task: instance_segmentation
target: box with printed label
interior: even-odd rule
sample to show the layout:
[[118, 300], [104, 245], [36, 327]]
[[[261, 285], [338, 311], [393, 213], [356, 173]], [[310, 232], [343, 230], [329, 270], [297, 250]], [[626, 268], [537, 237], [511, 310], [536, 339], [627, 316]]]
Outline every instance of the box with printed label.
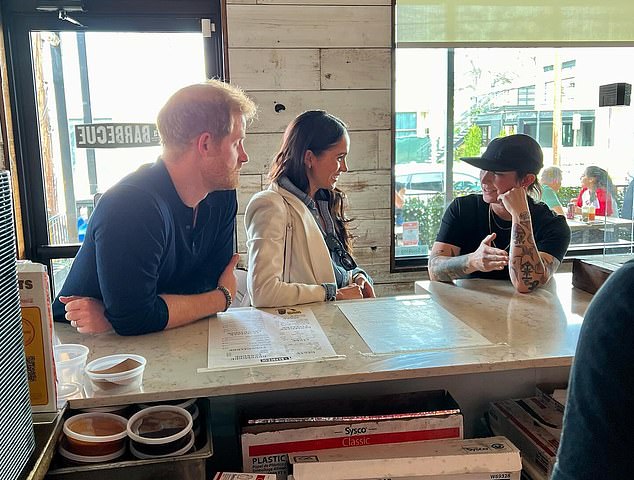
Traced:
[[522, 454], [522, 461], [528, 464], [530, 469], [536, 471], [545, 478], [549, 478], [553, 469], [559, 444], [563, 419], [563, 413], [536, 397], [525, 399], [507, 400], [491, 403], [488, 413], [489, 424], [494, 434], [506, 436], [519, 448]]
[[521, 468], [520, 452], [509, 440], [503, 437], [484, 438], [461, 440], [456, 439], [422, 442], [413, 442], [385, 445], [374, 445], [349, 449], [324, 450], [289, 455], [294, 480], [389, 480], [519, 480]]
[[56, 389], [54, 364], [52, 344], [53, 332], [53, 322], [49, 281], [45, 265], [26, 261], [17, 261], [17, 272], [20, 298], [23, 333], [31, 404], [33, 412], [56, 412]]
[[536, 395], [539, 399], [553, 407], [554, 409], [563, 413], [565, 409], [568, 385], [565, 383], [544, 383], [536, 385]]
[[460, 440], [463, 436], [463, 419], [456, 401], [445, 391], [433, 391], [340, 400], [327, 400], [311, 403], [286, 405], [284, 411], [278, 406], [253, 409], [246, 413], [241, 436], [243, 467], [244, 472], [267, 473], [276, 473], [278, 480], [285, 480], [288, 473], [288, 454], [297, 452], [356, 447], [367, 445], [384, 445], [396, 443], [455, 438]]
[[215, 475], [213, 480], [276, 480], [276, 475], [272, 474], [263, 474], [247, 473], [219, 472]]

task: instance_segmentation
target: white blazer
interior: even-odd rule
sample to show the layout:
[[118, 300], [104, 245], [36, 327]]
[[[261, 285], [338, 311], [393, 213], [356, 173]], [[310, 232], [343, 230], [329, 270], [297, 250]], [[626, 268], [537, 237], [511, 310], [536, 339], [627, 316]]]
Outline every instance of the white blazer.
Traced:
[[266, 190], [258, 193], [251, 198], [245, 213], [245, 226], [247, 235], [248, 263], [247, 285], [252, 305], [256, 307], [267, 307], [288, 306], [325, 300], [326, 291], [321, 283], [336, 283], [335, 276], [330, 255], [322, 234], [312, 214], [306, 205], [293, 194], [274, 183]]

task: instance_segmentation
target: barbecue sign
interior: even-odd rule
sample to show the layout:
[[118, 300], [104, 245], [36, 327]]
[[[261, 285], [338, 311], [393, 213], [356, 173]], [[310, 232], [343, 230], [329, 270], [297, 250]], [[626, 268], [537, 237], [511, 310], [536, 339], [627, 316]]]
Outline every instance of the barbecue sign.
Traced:
[[137, 123], [97, 123], [95, 124], [83, 124], [75, 125], [75, 143], [77, 148], [124, 148], [154, 146], [160, 145], [160, 138], [155, 124]]

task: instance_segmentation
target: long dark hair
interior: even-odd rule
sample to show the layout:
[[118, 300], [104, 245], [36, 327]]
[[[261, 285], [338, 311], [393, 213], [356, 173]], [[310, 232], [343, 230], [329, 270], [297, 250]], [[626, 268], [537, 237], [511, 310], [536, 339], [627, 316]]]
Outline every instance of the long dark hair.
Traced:
[[584, 175], [590, 178], [594, 178], [595, 182], [596, 188], [601, 188], [607, 192], [613, 199], [617, 198], [616, 194], [616, 190], [610, 177], [607, 171], [597, 166], [587, 166], [584, 172]]
[[[348, 135], [346, 124], [338, 118], [322, 110], [310, 110], [299, 115], [288, 125], [285, 131], [280, 148], [273, 161], [269, 173], [270, 182], [277, 182], [281, 176], [285, 176], [296, 186], [306, 194], [309, 190], [309, 182], [304, 161], [305, 155], [309, 149], [317, 157], [323, 152], [337, 143], [344, 135]], [[344, 192], [338, 188], [334, 188], [332, 191], [322, 190], [328, 197], [328, 205], [335, 224], [335, 233], [348, 252], [352, 252], [352, 237], [348, 224], [351, 220], [346, 217], [347, 198]]]

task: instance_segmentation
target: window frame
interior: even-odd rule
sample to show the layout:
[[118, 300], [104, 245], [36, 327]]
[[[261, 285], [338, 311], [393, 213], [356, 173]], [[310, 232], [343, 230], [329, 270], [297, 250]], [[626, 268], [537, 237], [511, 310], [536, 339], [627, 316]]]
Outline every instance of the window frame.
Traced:
[[23, 236], [24, 258], [47, 265], [52, 273], [52, 260], [74, 257], [79, 249], [80, 243], [52, 245], [49, 238], [43, 169], [40, 147], [39, 130], [28, 126], [38, 125], [36, 95], [33, 74], [33, 64], [31, 52], [31, 31], [71, 31], [165, 33], [182, 32], [201, 32], [201, 19], [209, 19], [215, 26], [215, 34], [204, 38], [205, 67], [208, 78], [225, 78], [226, 56], [223, 5], [220, 0], [187, 0], [178, 3], [160, 0], [140, 0], [136, 2], [117, 0], [96, 3], [84, 12], [68, 12], [68, 15], [80, 22], [85, 28], [60, 20], [57, 12], [47, 12], [37, 11], [33, 3], [20, 0], [7, 0], [2, 6], [2, 13], [7, 60], [7, 68], [15, 154], [15, 162]]
[[[561, 44], [538, 45], [534, 43], [518, 44], [511, 45], [504, 43], [480, 44], [476, 45], [453, 44], [432, 44], [412, 42], [394, 42], [392, 52], [395, 59], [397, 49], [418, 48], [447, 48], [447, 93], [446, 146], [453, 145], [454, 137], [454, 89], [455, 67], [454, 61], [455, 49], [482, 48], [526, 48], [547, 46], [552, 48], [583, 47], [600, 47], [605, 45], [598, 44], [569, 45]], [[390, 272], [395, 273], [401, 273], [413, 271], [427, 271], [429, 256], [407, 257], [396, 257], [396, 241], [394, 221], [391, 221], [390, 230]], [[446, 208], [453, 199], [453, 173], [454, 161], [453, 148], [446, 148], [444, 204]], [[601, 254], [607, 248], [605, 244], [596, 247], [575, 249], [568, 249], [564, 258], [564, 262], [584, 255]], [[394, 213], [394, 198], [396, 157], [395, 134], [395, 128], [392, 127], [392, 197], [391, 206], [392, 218]], [[574, 89], [576, 60], [561, 62], [561, 73], [568, 74], [564, 80], [574, 81], [570, 88]], [[397, 67], [393, 59], [392, 78], [393, 97], [392, 108], [392, 116], [394, 124], [396, 115], [395, 106]], [[582, 116], [582, 123], [591, 123], [591, 132], [592, 142], [588, 145], [571, 145], [574, 147], [595, 146], [596, 125], [595, 118], [590, 119]], [[543, 111], [539, 111], [534, 122], [539, 123], [549, 118], [542, 118]], [[627, 43], [617, 45], [632, 48], [634, 44]], [[550, 123], [552, 129], [552, 116]], [[563, 135], [563, 123], [561, 135]], [[529, 88], [529, 86], [519, 88]], [[562, 82], [562, 91], [564, 86]]]

